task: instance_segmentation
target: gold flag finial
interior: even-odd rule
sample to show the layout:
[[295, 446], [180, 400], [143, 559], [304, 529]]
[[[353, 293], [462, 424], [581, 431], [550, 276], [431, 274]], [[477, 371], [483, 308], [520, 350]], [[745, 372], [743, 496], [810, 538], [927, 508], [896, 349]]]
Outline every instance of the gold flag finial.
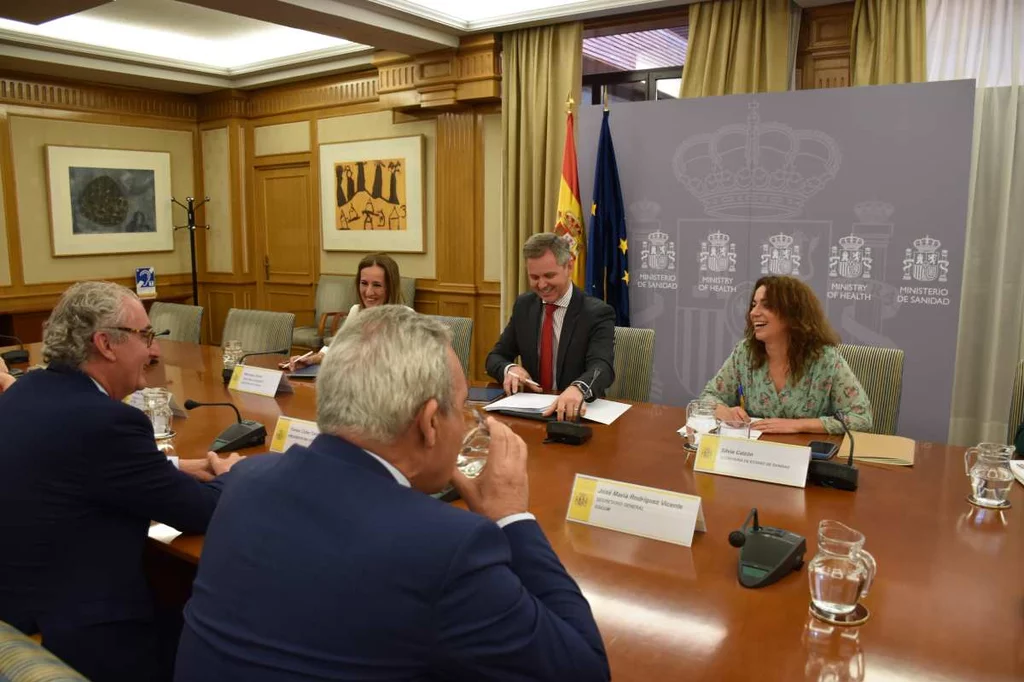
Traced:
[[603, 108], [604, 112], [609, 112], [609, 104], [608, 91], [605, 86], [603, 94]]
[[571, 89], [567, 96], [566, 104], [567, 106], [567, 113], [571, 113], [574, 103], [575, 103], [572, 94]]

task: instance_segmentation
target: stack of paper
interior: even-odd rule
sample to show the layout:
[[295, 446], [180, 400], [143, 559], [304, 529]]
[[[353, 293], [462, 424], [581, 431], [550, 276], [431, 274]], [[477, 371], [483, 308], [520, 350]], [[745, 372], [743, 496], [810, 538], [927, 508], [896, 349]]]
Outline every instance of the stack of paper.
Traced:
[[[487, 411], [499, 411], [513, 414], [518, 413], [528, 416], [535, 416], [543, 413], [555, 403], [557, 396], [544, 394], [530, 393], [518, 393], [496, 401], [482, 407]], [[601, 399], [586, 403], [586, 409], [583, 418], [587, 420], [603, 424], [609, 425], [630, 408], [629, 404]]]
[[[911, 439], [897, 436], [859, 432], [853, 432], [854, 438], [854, 460], [865, 462], [901, 466], [912, 466], [914, 462], [914, 457], [916, 442]], [[837, 458], [844, 461], [848, 456], [850, 445], [848, 437], [844, 437]]]
[[1011, 471], [1017, 480], [1020, 484], [1024, 485], [1024, 461], [1019, 460], [1015, 460], [1010, 462]]

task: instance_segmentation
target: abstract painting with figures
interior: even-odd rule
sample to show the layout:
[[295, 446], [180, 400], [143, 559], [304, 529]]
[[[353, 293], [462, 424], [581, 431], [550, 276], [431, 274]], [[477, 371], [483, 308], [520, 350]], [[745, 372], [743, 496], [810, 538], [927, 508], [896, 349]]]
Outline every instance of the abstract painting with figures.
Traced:
[[325, 251], [371, 251], [421, 253], [425, 250], [425, 215], [424, 136], [413, 136], [332, 143], [319, 145], [319, 154], [322, 245]]
[[335, 224], [338, 230], [408, 230], [405, 176], [406, 162], [405, 158], [390, 158], [334, 163], [334, 172], [336, 183], [336, 201]]

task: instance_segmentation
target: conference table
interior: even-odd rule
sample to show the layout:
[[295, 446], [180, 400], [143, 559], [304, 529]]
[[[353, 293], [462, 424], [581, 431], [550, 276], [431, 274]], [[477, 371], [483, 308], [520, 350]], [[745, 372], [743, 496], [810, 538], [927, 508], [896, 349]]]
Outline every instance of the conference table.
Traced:
[[[918, 442], [913, 467], [860, 464], [860, 489], [854, 493], [814, 487], [802, 489], [696, 472], [676, 430], [686, 422], [684, 409], [652, 404], [635, 404], [611, 426], [594, 425], [592, 439], [583, 446], [544, 444], [544, 423], [501, 417], [528, 443], [531, 509], [570, 574], [577, 580], [598, 619], [615, 681], [686, 680], [988, 680], [1024, 680], [1024, 489], [1014, 482], [1008, 511], [983, 510], [968, 504], [962, 447]], [[877, 578], [863, 602], [871, 617], [860, 627], [834, 627], [811, 617], [806, 568], [762, 589], [745, 589], [737, 581], [738, 551], [728, 544], [728, 533], [740, 527], [752, 507], [758, 507], [761, 523], [797, 532], [807, 538], [807, 562], [816, 554], [818, 521], [832, 518], [861, 531], [878, 564]], [[701, 496], [707, 530], [696, 534], [690, 548], [565, 521], [570, 492], [576, 472]], [[271, 398], [231, 391], [222, 383], [220, 349], [161, 340], [162, 359], [147, 372], [150, 384], [169, 388], [180, 405], [187, 399], [234, 402], [244, 417], [265, 423], [270, 433], [280, 415], [315, 420], [315, 386], [293, 380], [294, 393]], [[203, 456], [214, 437], [235, 419], [230, 409], [204, 406], [175, 421], [176, 451], [183, 457]], [[191, 575], [202, 554], [203, 537], [181, 536], [169, 543], [150, 541], [156, 552]], [[785, 442], [806, 443], [810, 435], [774, 438]], [[259, 363], [271, 367], [273, 357]]]

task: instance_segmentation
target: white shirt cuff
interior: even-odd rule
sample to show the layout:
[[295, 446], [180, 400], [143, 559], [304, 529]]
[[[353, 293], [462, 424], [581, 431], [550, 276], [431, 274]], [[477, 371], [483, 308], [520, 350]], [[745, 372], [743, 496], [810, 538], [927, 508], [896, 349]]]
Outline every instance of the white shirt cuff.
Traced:
[[503, 372], [503, 378], [508, 375], [507, 374], [512, 367], [516, 366], [515, 363], [509, 363], [504, 367]]
[[167, 456], [168, 461], [177, 469], [180, 469], [179, 462], [179, 457], [177, 456]]
[[496, 523], [500, 529], [516, 522], [526, 520], [536, 520], [536, 517], [532, 513], [526, 512], [508, 515], [500, 519]]
[[320, 349], [319, 353], [323, 355], [327, 353], [329, 349], [329, 345], [325, 345]]

